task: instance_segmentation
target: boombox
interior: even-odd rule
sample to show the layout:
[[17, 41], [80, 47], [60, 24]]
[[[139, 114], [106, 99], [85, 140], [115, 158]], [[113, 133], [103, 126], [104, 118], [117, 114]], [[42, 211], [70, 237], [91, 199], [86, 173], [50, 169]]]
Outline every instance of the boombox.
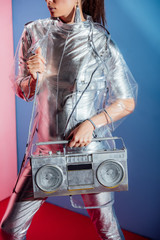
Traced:
[[[112, 150], [97, 150], [93, 151], [76, 152], [57, 151], [56, 153], [48, 152], [48, 155], [31, 155], [32, 176], [33, 182], [34, 198], [44, 198], [50, 196], [55, 196], [74, 195], [105, 192], [118, 191], [124, 191], [128, 190], [127, 156], [127, 150], [125, 146], [122, 138], [115, 137], [113, 138], [104, 138], [94, 139], [93, 141], [121, 140], [124, 146], [120, 149], [116, 147]], [[38, 143], [35, 145], [61, 144], [63, 145], [69, 142], [67, 141], [57, 141], [53, 142]]]

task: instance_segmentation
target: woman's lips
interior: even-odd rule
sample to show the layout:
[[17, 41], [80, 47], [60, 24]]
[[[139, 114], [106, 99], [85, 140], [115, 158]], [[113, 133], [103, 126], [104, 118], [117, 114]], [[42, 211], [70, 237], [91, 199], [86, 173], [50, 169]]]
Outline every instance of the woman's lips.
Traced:
[[56, 8], [53, 8], [49, 7], [49, 10], [52, 12], [54, 12]]

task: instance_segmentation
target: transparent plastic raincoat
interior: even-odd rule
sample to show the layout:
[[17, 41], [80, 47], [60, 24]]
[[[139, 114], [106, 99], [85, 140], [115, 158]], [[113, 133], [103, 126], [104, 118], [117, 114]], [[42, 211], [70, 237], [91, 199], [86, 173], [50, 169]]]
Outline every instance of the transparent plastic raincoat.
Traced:
[[[134, 103], [136, 102], [137, 86], [119, 50], [113, 41], [111, 40], [110, 35], [102, 26], [93, 22], [89, 16], [85, 22], [70, 24], [63, 23], [58, 19], [49, 18], [32, 22], [26, 25], [22, 34], [16, 54], [15, 61], [14, 87], [17, 95], [27, 101], [31, 101], [34, 97], [35, 91], [35, 85], [28, 71], [26, 63], [30, 56], [33, 55], [39, 46], [42, 50], [42, 54], [46, 61], [46, 68], [44, 73], [39, 75], [39, 81], [37, 86], [35, 114], [29, 139], [29, 147], [27, 150], [24, 167], [22, 174], [19, 180], [10, 202], [9, 213], [3, 219], [1, 228], [13, 235], [13, 239], [23, 239], [30, 224], [34, 213], [38, 210], [44, 200], [34, 200], [32, 191], [27, 191], [32, 189], [31, 174], [30, 167], [28, 161], [33, 142], [40, 142], [51, 141], [59, 139], [65, 139], [73, 129], [85, 120], [105, 110], [106, 115], [109, 108], [111, 114], [108, 113], [109, 123], [104, 126], [97, 126], [94, 132], [94, 136], [101, 137], [107, 137], [112, 136], [111, 131], [117, 127], [124, 116], [132, 112], [133, 109], [127, 105], [127, 100], [132, 99]], [[98, 204], [101, 202], [108, 202], [107, 208], [93, 209], [88, 210], [90, 216], [97, 229], [101, 239], [123, 239], [115, 216], [112, 210], [113, 198], [111, 193], [98, 193], [83, 196], [84, 203], [91, 202]], [[103, 148], [108, 149], [113, 147], [114, 143], [112, 140], [105, 143], [99, 143], [93, 142], [86, 147], [70, 149], [70, 151], [86, 151]], [[50, 150], [54, 151], [52, 146], [34, 148], [35, 154], [46, 153]], [[27, 213], [27, 217], [24, 216], [24, 202], [28, 204]], [[10, 224], [13, 227], [9, 228]]]

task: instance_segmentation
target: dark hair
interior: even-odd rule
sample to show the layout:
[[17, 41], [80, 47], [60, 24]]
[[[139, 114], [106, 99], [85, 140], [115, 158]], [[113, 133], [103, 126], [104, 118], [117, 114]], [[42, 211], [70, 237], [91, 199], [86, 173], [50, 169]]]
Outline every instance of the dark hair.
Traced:
[[97, 22], [103, 24], [104, 27], [107, 22], [106, 23], [105, 11], [104, 4], [104, 0], [82, 0], [82, 9], [85, 14], [92, 16], [94, 22]]

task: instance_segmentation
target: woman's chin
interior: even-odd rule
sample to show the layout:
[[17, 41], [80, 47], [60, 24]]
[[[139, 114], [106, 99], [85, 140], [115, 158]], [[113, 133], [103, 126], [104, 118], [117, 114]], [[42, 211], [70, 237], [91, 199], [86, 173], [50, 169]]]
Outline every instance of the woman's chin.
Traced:
[[51, 17], [56, 18], [57, 16], [56, 17], [54, 13], [50, 13]]
[[50, 13], [51, 17], [56, 18], [60, 17], [57, 15], [59, 14], [54, 13], [56, 12], [50, 11]]

